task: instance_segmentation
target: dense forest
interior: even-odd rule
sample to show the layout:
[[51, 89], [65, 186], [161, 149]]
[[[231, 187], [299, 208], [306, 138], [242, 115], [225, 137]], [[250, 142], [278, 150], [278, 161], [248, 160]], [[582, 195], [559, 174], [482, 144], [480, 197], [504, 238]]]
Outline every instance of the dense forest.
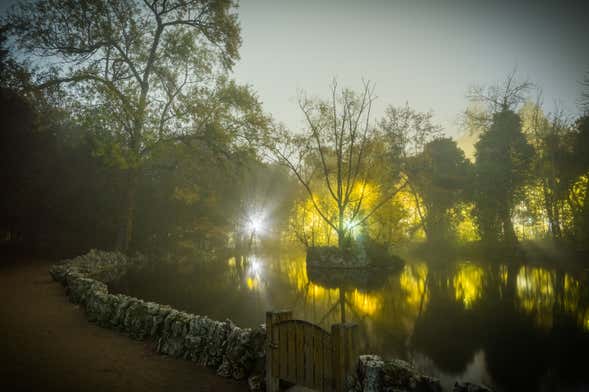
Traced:
[[[0, 316], [0, 390], [97, 390], [277, 390], [297, 384], [322, 390], [475, 391], [575, 391], [589, 388], [586, 360], [589, 338], [589, 58], [585, 48], [588, 6], [556, 1], [500, 2], [313, 1], [163, 0], [8, 0], [0, 3], [0, 270], [1, 307]], [[167, 358], [190, 359], [187, 367]], [[127, 341], [121, 334], [146, 342]]]
[[547, 113], [542, 104], [541, 87], [519, 79], [516, 71], [492, 86], [480, 86], [464, 92], [471, 104], [464, 108], [462, 129], [472, 144], [457, 143], [434, 121], [432, 112], [420, 112], [407, 105], [391, 103], [379, 118], [371, 110], [377, 87], [368, 81], [360, 92], [341, 87], [335, 79], [322, 100], [299, 94], [298, 109], [307, 126], [300, 130], [289, 130], [266, 113], [252, 86], [240, 85], [231, 79], [231, 68], [239, 57], [240, 29], [231, 1], [203, 8], [197, 18], [191, 19], [184, 8], [144, 7], [128, 13], [123, 2], [110, 2], [105, 8], [90, 2], [87, 9], [76, 10], [68, 3], [51, 9], [50, 1], [19, 8], [5, 16], [0, 57], [2, 127], [0, 153], [3, 186], [0, 207], [2, 241], [58, 254], [74, 254], [93, 248], [148, 252], [165, 250], [195, 252], [250, 246], [254, 232], [261, 241], [302, 243], [306, 246], [325, 244], [349, 245], [362, 238], [394, 248], [427, 245], [515, 250], [527, 242], [548, 250], [565, 250], [574, 256], [586, 255], [589, 247], [589, 108], [586, 94], [578, 99], [581, 116], [574, 117], [561, 111]]

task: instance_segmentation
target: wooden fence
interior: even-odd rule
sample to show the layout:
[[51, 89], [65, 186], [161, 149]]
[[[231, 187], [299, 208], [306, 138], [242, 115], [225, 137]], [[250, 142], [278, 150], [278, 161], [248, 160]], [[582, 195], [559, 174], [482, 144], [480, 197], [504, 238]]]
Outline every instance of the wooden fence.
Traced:
[[266, 317], [267, 338], [266, 365], [266, 391], [275, 392], [280, 390], [281, 381], [291, 384], [299, 385], [321, 391], [343, 391], [346, 377], [355, 365], [357, 341], [357, 325], [349, 323], [332, 325], [330, 333], [316, 325], [306, 321], [292, 319], [292, 311], [280, 311], [276, 312], [267, 312]]

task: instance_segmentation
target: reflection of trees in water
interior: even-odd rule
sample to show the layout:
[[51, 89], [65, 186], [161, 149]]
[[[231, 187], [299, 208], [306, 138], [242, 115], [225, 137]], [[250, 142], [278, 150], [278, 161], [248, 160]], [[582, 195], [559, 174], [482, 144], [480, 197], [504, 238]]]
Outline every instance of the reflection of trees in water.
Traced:
[[[577, 379], [584, 374], [580, 367], [580, 354], [589, 348], [586, 323], [588, 290], [573, 275], [541, 268], [500, 264], [485, 266], [469, 263], [455, 264], [453, 268], [432, 269], [420, 263], [407, 265], [401, 273], [388, 278], [384, 285], [366, 294], [378, 305], [358, 307], [359, 300], [351, 301], [355, 296], [366, 295], [360, 290], [351, 287], [330, 289], [319, 286], [331, 293], [330, 301], [316, 317], [322, 318], [325, 323], [338, 322], [342, 302], [350, 319], [361, 323], [367, 344], [386, 354], [412, 358], [415, 352], [425, 353], [444, 372], [456, 375], [462, 374], [477, 352], [484, 350], [487, 369], [494, 380], [508, 390], [532, 388], [540, 381], [560, 385], [562, 379]], [[317, 287], [317, 283], [311, 279], [308, 287]], [[358, 309], [369, 310], [359, 315]]]
[[287, 268], [289, 279], [298, 292], [294, 307], [295, 314], [318, 323], [327, 329], [331, 324], [346, 321], [351, 321], [359, 323], [364, 344], [367, 349], [385, 354], [406, 357], [407, 341], [416, 316], [428, 301], [424, 282], [427, 276], [427, 267], [423, 265], [406, 267], [401, 274], [378, 270], [369, 272], [324, 270], [318, 271], [307, 270], [303, 259], [302, 263], [290, 263]]
[[345, 320], [359, 323], [365, 351], [413, 360], [423, 355], [432, 360], [439, 370], [453, 374], [460, 373], [471, 363], [476, 352], [483, 350], [488, 372], [498, 385], [529, 390], [541, 381], [560, 385], [562, 379], [577, 380], [585, 375], [584, 356], [589, 348], [589, 289], [586, 285], [588, 273], [576, 275], [542, 268], [512, 264], [484, 264], [462, 263], [436, 268], [423, 263], [407, 264], [400, 273], [375, 276], [357, 274], [352, 278], [331, 273], [318, 277], [307, 271], [304, 254], [283, 254], [279, 257], [239, 258], [207, 263], [188, 263], [174, 267], [164, 264], [136, 274], [120, 284], [128, 288], [127, 293], [216, 318], [230, 317], [242, 326], [253, 326], [260, 323], [266, 310], [292, 308], [296, 317], [319, 323], [325, 328]]
[[453, 374], [461, 374], [472, 359], [478, 348], [476, 343], [481, 340], [477, 335], [479, 328], [473, 312], [469, 311], [481, 296], [481, 271], [468, 265], [459, 267], [456, 271], [444, 269], [430, 270], [428, 275], [427, 284], [430, 299], [427, 309], [417, 317], [411, 341], [414, 349], [424, 353], [432, 359], [441, 370]]

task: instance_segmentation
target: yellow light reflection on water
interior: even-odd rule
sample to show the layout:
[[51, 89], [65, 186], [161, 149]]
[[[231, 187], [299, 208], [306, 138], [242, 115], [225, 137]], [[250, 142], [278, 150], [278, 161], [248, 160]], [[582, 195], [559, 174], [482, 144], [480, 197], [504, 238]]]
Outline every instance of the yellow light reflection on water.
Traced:
[[554, 277], [552, 272], [542, 268], [522, 266], [518, 273], [516, 281], [517, 293], [521, 306], [526, 310], [530, 311], [534, 310], [551, 309], [554, 303]]
[[307, 273], [304, 256], [299, 258], [289, 260], [287, 264], [287, 274], [289, 282], [300, 292], [305, 292], [310, 298], [319, 299], [329, 297], [337, 298], [338, 290], [336, 289], [330, 289], [314, 283], [309, 280]]
[[249, 290], [254, 291], [256, 291], [259, 287], [259, 282], [257, 278], [253, 277], [247, 277], [246, 282], [246, 284]]
[[381, 295], [375, 294], [371, 294], [363, 292], [355, 288], [351, 295], [351, 303], [357, 311], [361, 314], [370, 316], [376, 314], [382, 307], [383, 300]]
[[555, 300], [554, 278], [554, 273], [544, 268], [523, 266], [519, 270], [516, 280], [516, 290], [520, 305], [525, 311], [535, 314], [536, 320], [539, 325], [551, 328], [553, 320], [553, 308]]
[[459, 265], [456, 273], [453, 279], [453, 284], [455, 292], [455, 296], [456, 300], [463, 302], [466, 309], [470, 309], [476, 301], [480, 299], [482, 295], [482, 290], [484, 274], [484, 270], [480, 267], [476, 265], [468, 263]]
[[416, 314], [423, 310], [429, 300], [429, 295], [427, 291], [426, 282], [428, 274], [428, 266], [424, 263], [419, 263], [417, 264], [405, 265], [399, 279], [400, 279], [400, 286], [405, 296], [405, 300], [409, 308], [413, 309]]
[[499, 268], [499, 276], [500, 282], [504, 285], [506, 285], [508, 282], [509, 274], [508, 267], [505, 265], [501, 265]]

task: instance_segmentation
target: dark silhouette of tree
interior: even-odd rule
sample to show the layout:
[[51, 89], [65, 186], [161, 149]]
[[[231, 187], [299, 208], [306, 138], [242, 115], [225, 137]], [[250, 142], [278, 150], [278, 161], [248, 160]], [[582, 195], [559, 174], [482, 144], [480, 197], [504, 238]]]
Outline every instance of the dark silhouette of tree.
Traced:
[[515, 245], [517, 241], [512, 221], [512, 217], [515, 204], [522, 199], [521, 188], [529, 177], [529, 173], [533, 151], [522, 131], [521, 120], [516, 113], [519, 106], [525, 101], [527, 92], [533, 85], [528, 82], [517, 82], [515, 69], [503, 82], [486, 88], [480, 87], [472, 88], [468, 95], [471, 102], [482, 106], [483, 110], [472, 112], [467, 110], [466, 115], [467, 123], [476, 124], [481, 133], [479, 141], [475, 144], [475, 176], [473, 194], [475, 205], [474, 212], [481, 236], [487, 242], [503, 240], [507, 246]]
[[574, 167], [573, 165], [574, 175], [585, 177], [585, 181], [579, 184], [579, 188], [575, 189], [567, 196], [573, 213], [575, 230], [577, 231], [577, 237], [580, 248], [587, 252], [589, 248], [589, 180], [589, 141], [589, 115], [585, 115], [577, 120], [575, 125], [576, 133], [574, 138], [573, 159]]
[[127, 174], [124, 223], [119, 238], [119, 248], [126, 250], [132, 237], [137, 185], [143, 170], [144, 163], [159, 143], [174, 137], [193, 133], [198, 112], [194, 104], [222, 86], [218, 85], [219, 76], [231, 68], [238, 56], [240, 32], [232, 0], [153, 1], [121, 0], [72, 1], [42, 0], [20, 3], [4, 20], [20, 49], [42, 60], [37, 62], [43, 69], [43, 80], [37, 84], [38, 89], [64, 84], [68, 93], [67, 103], [80, 123], [94, 130], [99, 140], [96, 152], [104, 156], [113, 164], [125, 170]]
[[585, 113], [589, 112], [589, 72], [588, 72], [585, 77], [582, 83], [584, 90], [581, 95], [580, 104]]
[[422, 202], [424, 218], [424, 229], [429, 241], [439, 244], [451, 239], [453, 230], [452, 211], [459, 203], [466, 200], [467, 193], [472, 181], [472, 166], [453, 140], [449, 138], [440, 138], [427, 143], [421, 153], [408, 159], [407, 168], [408, 177], [413, 189], [417, 192]]
[[474, 189], [475, 210], [482, 237], [486, 240], [495, 240], [502, 239], [508, 245], [514, 245], [517, 241], [512, 221], [512, 215], [516, 202], [522, 199], [521, 188], [528, 178], [533, 151], [521, 130], [521, 122], [519, 116], [510, 110], [505, 110], [495, 114], [490, 128], [483, 134], [475, 145], [476, 153]]

